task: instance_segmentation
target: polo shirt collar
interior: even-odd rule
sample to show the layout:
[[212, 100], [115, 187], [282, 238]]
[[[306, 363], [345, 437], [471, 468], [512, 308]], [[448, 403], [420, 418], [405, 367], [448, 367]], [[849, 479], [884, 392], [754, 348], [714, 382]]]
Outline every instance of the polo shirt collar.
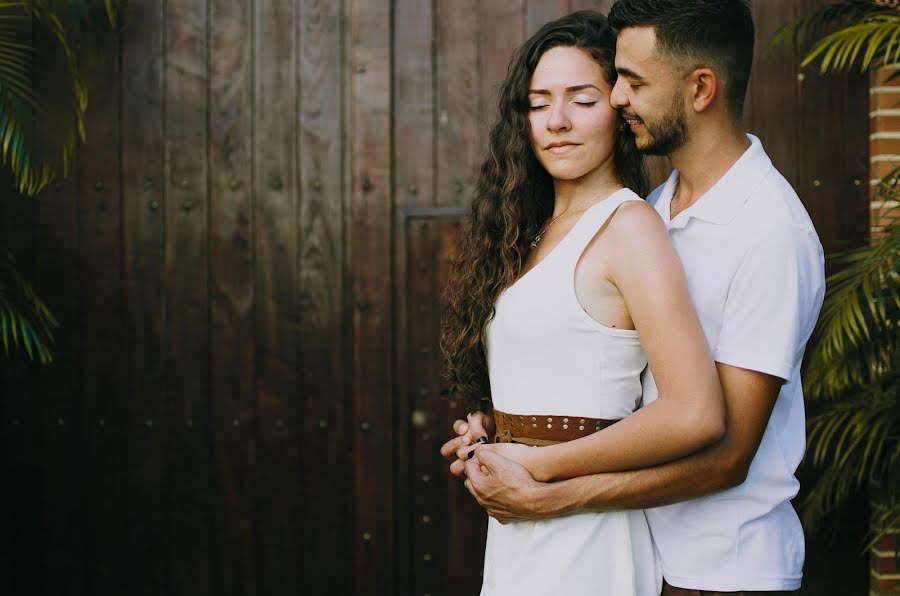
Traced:
[[694, 218], [718, 225], [724, 225], [730, 223], [758, 185], [773, 167], [758, 138], [753, 135], [747, 134], [750, 145], [741, 156], [717, 182], [692, 205], [680, 213], [673, 219], [669, 220], [670, 206], [679, 172], [675, 169], [666, 181], [660, 197], [659, 210], [670, 228], [685, 227], [690, 219]]

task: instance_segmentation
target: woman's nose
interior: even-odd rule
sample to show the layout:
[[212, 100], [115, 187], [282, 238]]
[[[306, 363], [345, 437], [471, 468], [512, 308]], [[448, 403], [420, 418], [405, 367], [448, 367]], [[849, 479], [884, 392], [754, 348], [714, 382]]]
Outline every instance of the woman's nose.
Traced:
[[564, 102], [556, 102], [551, 108], [551, 112], [547, 124], [548, 130], [554, 131], [567, 130], [570, 128], [570, 121], [567, 113], [567, 109]]

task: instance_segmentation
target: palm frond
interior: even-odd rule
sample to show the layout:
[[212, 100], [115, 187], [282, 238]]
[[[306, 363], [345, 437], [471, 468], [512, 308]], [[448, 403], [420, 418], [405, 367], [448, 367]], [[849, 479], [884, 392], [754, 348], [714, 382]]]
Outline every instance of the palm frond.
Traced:
[[[888, 221], [881, 234], [868, 245], [828, 257], [840, 269], [828, 278], [826, 296], [810, 349], [804, 381], [804, 392], [813, 397], [832, 397], [871, 383], [893, 368], [900, 349], [898, 327], [900, 317], [900, 228], [897, 224], [897, 207], [884, 214]], [[876, 192], [876, 197], [889, 204], [897, 199], [900, 171], [899, 167], [883, 179]]]
[[0, 158], [13, 171], [20, 193], [36, 194], [56, 176], [66, 174], [78, 140], [84, 138], [84, 114], [87, 103], [86, 91], [78, 74], [77, 60], [68, 42], [66, 33], [57, 16], [42, 3], [19, 1], [0, 3], [0, 124]]
[[[900, 410], [897, 405], [900, 394], [900, 372], [895, 370], [884, 376], [878, 384], [864, 388], [839, 400], [828, 401], [808, 422], [807, 463], [822, 472], [816, 483], [803, 501], [802, 508], [804, 525], [811, 530], [817, 529], [823, 520], [846, 503], [850, 496], [873, 483], [894, 486], [900, 481], [900, 452], [896, 449], [900, 431]], [[885, 519], [894, 514], [887, 513]]]
[[864, 22], [846, 27], [827, 35], [817, 42], [801, 62], [801, 66], [806, 66], [818, 59], [821, 60], [819, 68], [823, 74], [829, 71], [841, 72], [849, 70], [856, 63], [861, 51], [865, 49], [858, 63], [861, 71], [866, 71], [876, 58], [879, 65], [888, 65], [897, 63], [900, 58], [900, 12], [893, 14], [884, 14], [867, 18]]
[[836, 4], [830, 4], [813, 9], [780, 27], [767, 46], [765, 55], [768, 59], [779, 49], [789, 45], [796, 49], [807, 46], [826, 35], [840, 28], [860, 23], [868, 18], [884, 14], [893, 14], [897, 7], [887, 6], [868, 0], [847, 0]]
[[5, 251], [0, 251], [0, 339], [4, 354], [8, 356], [12, 349], [23, 349], [30, 359], [46, 364], [53, 360], [50, 348], [54, 341], [53, 331], [59, 324], [34, 291], [31, 285], [19, 275], [12, 255]]

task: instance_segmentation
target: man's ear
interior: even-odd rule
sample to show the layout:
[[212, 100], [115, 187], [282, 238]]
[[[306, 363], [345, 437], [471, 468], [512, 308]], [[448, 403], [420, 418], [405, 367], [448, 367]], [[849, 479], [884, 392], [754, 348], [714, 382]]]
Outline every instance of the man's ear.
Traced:
[[699, 113], [706, 111], [713, 102], [719, 92], [719, 88], [721, 83], [718, 76], [712, 69], [706, 67], [702, 67], [694, 70], [689, 76], [692, 104], [695, 111]]

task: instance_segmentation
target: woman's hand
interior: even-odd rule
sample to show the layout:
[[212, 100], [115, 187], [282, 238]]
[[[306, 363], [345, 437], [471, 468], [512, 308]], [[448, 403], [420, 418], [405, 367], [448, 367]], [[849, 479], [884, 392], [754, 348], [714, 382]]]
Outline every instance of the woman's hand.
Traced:
[[450, 470], [453, 475], [460, 477], [464, 476], [464, 469], [465, 457], [476, 443], [489, 441], [493, 435], [494, 425], [492, 417], [479, 411], [475, 411], [468, 414], [466, 420], [456, 420], [453, 425], [455, 436], [442, 445], [440, 452], [450, 463]]

